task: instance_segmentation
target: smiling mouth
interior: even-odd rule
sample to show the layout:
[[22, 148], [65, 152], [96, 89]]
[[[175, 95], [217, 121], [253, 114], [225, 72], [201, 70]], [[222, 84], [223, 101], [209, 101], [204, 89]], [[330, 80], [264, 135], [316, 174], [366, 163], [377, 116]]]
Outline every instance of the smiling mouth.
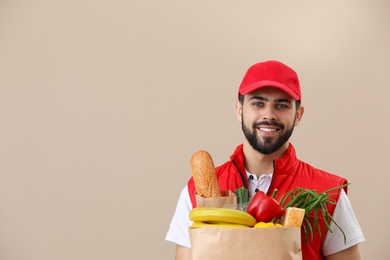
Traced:
[[279, 131], [279, 129], [271, 128], [269, 128], [259, 127], [259, 130], [265, 132], [272, 133], [270, 132], [275, 132]]
[[263, 127], [258, 127], [257, 130], [258, 128], [261, 132], [268, 133], [275, 133], [279, 131], [280, 129], [281, 128], [277, 128]]

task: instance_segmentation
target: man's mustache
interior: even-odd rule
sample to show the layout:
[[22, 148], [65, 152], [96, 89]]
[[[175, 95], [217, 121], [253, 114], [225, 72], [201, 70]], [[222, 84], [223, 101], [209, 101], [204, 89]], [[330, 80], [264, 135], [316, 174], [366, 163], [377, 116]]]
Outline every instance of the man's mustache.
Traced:
[[273, 121], [269, 122], [271, 121], [260, 121], [262, 122], [255, 123], [254, 126], [256, 128], [262, 126], [273, 126], [277, 127], [281, 129], [284, 129], [284, 125]]

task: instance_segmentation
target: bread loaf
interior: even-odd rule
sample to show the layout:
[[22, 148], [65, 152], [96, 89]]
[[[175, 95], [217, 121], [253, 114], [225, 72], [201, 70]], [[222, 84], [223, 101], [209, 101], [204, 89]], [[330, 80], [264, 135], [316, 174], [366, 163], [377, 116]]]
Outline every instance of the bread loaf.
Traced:
[[192, 173], [193, 178], [197, 194], [205, 198], [216, 197], [220, 197], [221, 194], [217, 179], [214, 163], [211, 156], [208, 152], [203, 150], [199, 150], [192, 155], [190, 162]]

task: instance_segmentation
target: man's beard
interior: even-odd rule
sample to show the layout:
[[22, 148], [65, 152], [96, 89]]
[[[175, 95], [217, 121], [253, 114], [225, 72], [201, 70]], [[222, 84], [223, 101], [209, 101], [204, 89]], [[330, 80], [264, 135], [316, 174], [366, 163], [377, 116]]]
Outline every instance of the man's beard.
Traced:
[[252, 126], [253, 131], [251, 131], [244, 123], [243, 117], [241, 121], [242, 123], [242, 129], [245, 136], [248, 141], [253, 148], [257, 151], [263, 154], [270, 154], [278, 150], [288, 141], [292, 134], [294, 129], [294, 125], [289, 129], [281, 136], [277, 138], [273, 143], [273, 137], [264, 137], [262, 142], [257, 134], [257, 128], [262, 125], [270, 125], [278, 127], [279, 131], [283, 131], [285, 127], [281, 124], [275, 122], [271, 122], [265, 121], [258, 123], [254, 123]]

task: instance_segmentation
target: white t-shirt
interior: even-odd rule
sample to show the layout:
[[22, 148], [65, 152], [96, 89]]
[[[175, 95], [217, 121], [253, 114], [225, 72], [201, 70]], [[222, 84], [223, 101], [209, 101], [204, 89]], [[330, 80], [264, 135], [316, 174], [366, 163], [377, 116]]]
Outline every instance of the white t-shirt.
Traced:
[[[344, 238], [338, 227], [332, 222], [330, 226], [333, 232], [327, 232], [323, 245], [323, 255], [328, 255], [339, 252], [345, 249], [365, 241], [363, 234], [346, 193], [342, 189], [333, 217], [336, 222], [343, 230], [347, 239], [346, 244], [344, 244]], [[191, 248], [189, 236], [189, 228], [192, 224], [192, 222], [189, 218], [189, 214], [192, 209], [192, 205], [187, 186], [181, 192], [173, 218], [166, 236], [166, 240], [180, 245], [186, 247]], [[258, 180], [256, 176], [247, 172], [249, 187], [249, 195], [252, 197], [256, 189], [267, 192], [272, 180], [272, 174], [262, 174]]]

